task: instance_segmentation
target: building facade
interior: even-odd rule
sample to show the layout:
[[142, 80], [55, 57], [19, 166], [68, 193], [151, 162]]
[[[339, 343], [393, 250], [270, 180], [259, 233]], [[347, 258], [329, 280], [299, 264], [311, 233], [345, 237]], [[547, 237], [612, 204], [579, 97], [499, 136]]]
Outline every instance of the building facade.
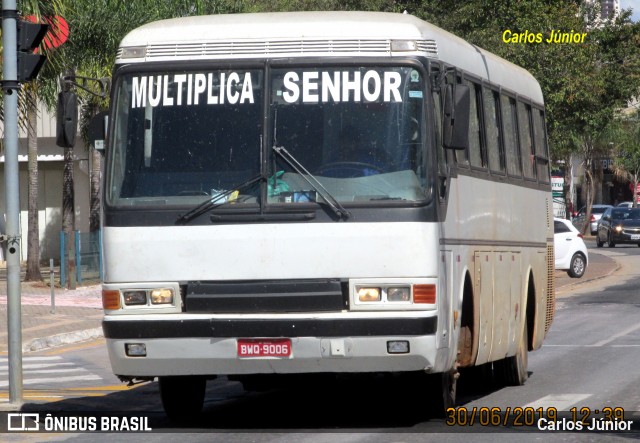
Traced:
[[[37, 132], [38, 138], [38, 193], [40, 258], [41, 262], [47, 263], [52, 257], [57, 263], [60, 257], [60, 232], [62, 228], [62, 206], [64, 161], [63, 148], [56, 146], [56, 118], [41, 106], [39, 111]], [[89, 232], [90, 187], [89, 173], [91, 157], [88, 149], [78, 135], [73, 155], [74, 168], [75, 220], [75, 228], [82, 232]], [[27, 260], [28, 202], [28, 151], [26, 131], [20, 129], [19, 134], [19, 183], [20, 205], [21, 261]], [[5, 233], [6, 207], [6, 196], [4, 166], [5, 158], [3, 150], [0, 155], [0, 233]], [[5, 261], [4, 251], [0, 247], [0, 264]], [[3, 122], [0, 122], [0, 131], [4, 132]]]
[[619, 16], [620, 12], [620, 0], [585, 0], [585, 3], [589, 5], [600, 4], [600, 16], [602, 21], [613, 20]]

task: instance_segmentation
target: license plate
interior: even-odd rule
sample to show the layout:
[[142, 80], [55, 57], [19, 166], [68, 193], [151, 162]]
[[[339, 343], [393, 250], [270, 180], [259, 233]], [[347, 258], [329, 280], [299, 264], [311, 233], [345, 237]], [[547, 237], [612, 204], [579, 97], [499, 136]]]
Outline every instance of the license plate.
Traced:
[[289, 357], [291, 354], [291, 340], [287, 338], [288, 339], [237, 339], [237, 354], [239, 358], [256, 357]]
[[640, 240], [640, 234], [634, 234], [632, 235], [631, 236], [631, 240]]

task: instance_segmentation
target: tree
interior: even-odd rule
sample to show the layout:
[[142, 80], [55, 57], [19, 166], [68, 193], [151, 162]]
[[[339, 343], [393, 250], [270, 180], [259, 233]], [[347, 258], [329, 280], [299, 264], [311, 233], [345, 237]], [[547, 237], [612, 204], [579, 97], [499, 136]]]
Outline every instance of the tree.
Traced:
[[33, 88], [26, 88], [27, 97], [27, 118], [28, 170], [28, 223], [27, 246], [27, 263], [25, 277], [25, 281], [38, 281], [42, 279], [40, 268], [40, 250], [39, 227], [38, 188], [38, 166], [37, 119], [37, 97]]
[[619, 178], [630, 181], [633, 191], [633, 207], [637, 207], [638, 197], [637, 189], [640, 182], [640, 111], [636, 110], [634, 115], [622, 117], [615, 122], [610, 133], [614, 150], [613, 154], [614, 162], [614, 172]]
[[[440, 26], [530, 71], [539, 81], [545, 98], [547, 126], [552, 158], [567, 161], [575, 154], [583, 157], [584, 183], [587, 193], [587, 220], [589, 219], [595, 186], [594, 161], [606, 145], [603, 136], [608, 125], [613, 119], [617, 109], [625, 106], [626, 101], [638, 93], [640, 86], [640, 24], [630, 22], [630, 11], [623, 11], [617, 20], [603, 24], [596, 20], [597, 10], [584, 9], [582, 1], [550, 0], [538, 0], [511, 2], [496, 0], [453, 0], [449, 2], [428, 0], [403, 2], [400, 6], [418, 14]], [[514, 33], [539, 32], [546, 36], [552, 30], [587, 32], [587, 38], [584, 44], [552, 44], [543, 42], [538, 44], [507, 43], [502, 39], [505, 29]]]

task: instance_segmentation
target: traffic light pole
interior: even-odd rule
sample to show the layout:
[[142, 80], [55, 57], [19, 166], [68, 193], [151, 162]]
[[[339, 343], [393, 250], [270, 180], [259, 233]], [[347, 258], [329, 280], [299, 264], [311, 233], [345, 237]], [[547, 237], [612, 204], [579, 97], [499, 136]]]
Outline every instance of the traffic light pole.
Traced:
[[22, 353], [21, 300], [20, 264], [19, 191], [18, 128], [17, 34], [16, 17], [16, 0], [2, 0], [2, 33], [4, 62], [2, 87], [4, 91], [4, 166], [6, 202], [6, 236], [4, 240], [7, 242], [7, 301], [9, 400], [11, 407], [19, 408], [23, 402]]

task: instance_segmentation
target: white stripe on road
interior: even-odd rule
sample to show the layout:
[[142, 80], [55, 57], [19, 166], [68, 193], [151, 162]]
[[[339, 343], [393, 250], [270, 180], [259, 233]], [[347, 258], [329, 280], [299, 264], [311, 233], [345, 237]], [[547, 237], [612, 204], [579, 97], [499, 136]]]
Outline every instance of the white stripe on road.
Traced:
[[600, 341], [594, 344], [593, 346], [599, 347], [609, 343], [615, 340], [620, 337], [627, 335], [639, 329], [640, 329], [640, 324], [636, 324], [636, 325], [630, 327], [614, 335], [607, 339], [603, 340]]
[[23, 360], [26, 361], [47, 361], [58, 360], [62, 360], [62, 357], [58, 356], [31, 356], [29, 357], [24, 357]]
[[[49, 378], [27, 379], [23, 380], [23, 384], [37, 384], [54, 383], [74, 381], [83, 381], [98, 380], [102, 380], [101, 376], [95, 375], [86, 375], [84, 376], [79, 376], [59, 377]], [[8, 387], [9, 383], [8, 381], [0, 381], [0, 387]]]
[[77, 368], [55, 369], [47, 369], [31, 370], [23, 371], [25, 375], [26, 374], [35, 374], [58, 373], [81, 372], [89, 372], [88, 370], [80, 367], [75, 367]]
[[[23, 369], [29, 369], [48, 368], [52, 368], [64, 366], [73, 366], [74, 364], [75, 363], [67, 362], [60, 362], [62, 363], [40, 364], [23, 364]], [[0, 367], [0, 371], [4, 371], [8, 370], [8, 366], [4, 365], [3, 365], [1, 366]]]
[[581, 402], [593, 394], [552, 394], [534, 401], [524, 406], [525, 407], [530, 407], [535, 409], [542, 408], [546, 410], [551, 407], [555, 408], [559, 411], [568, 410], [570, 406]]

